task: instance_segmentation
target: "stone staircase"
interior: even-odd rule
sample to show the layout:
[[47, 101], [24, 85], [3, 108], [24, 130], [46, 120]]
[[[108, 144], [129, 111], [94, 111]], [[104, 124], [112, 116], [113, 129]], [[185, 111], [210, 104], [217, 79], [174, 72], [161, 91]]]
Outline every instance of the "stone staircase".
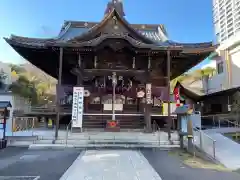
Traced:
[[100, 128], [98, 129], [102, 128], [106, 128], [105, 127], [106, 120], [111, 116], [95, 116], [87, 115], [83, 117], [83, 129]]
[[[117, 115], [116, 118], [116, 120], [118, 120], [120, 124], [120, 129], [143, 129], [144, 127], [144, 117], [140, 116], [122, 115]], [[85, 115], [83, 121], [83, 129], [97, 129], [97, 128], [101, 129], [102, 128], [103, 130], [106, 126], [106, 121], [112, 118], [112, 117], [108, 115], [104, 115], [100, 116], [96, 115], [90, 116], [92, 115]]]
[[174, 148], [179, 146], [178, 135], [174, 134], [171, 142], [168, 141], [167, 137], [167, 133], [163, 132], [153, 133], [147, 134], [139, 132], [85, 132], [81, 133], [70, 133], [66, 140], [66, 134], [59, 134], [59, 138], [55, 141], [53, 136], [46, 135], [42, 135], [30, 137], [8, 137], [8, 146], [27, 146], [31, 148], [41, 148], [62, 147], [60, 148], [67, 147], [77, 148], [98, 147], [105, 147], [128, 148]]
[[144, 117], [142, 116], [117, 116], [116, 119], [119, 119], [120, 123], [120, 128], [123, 129], [143, 129], [144, 127]]

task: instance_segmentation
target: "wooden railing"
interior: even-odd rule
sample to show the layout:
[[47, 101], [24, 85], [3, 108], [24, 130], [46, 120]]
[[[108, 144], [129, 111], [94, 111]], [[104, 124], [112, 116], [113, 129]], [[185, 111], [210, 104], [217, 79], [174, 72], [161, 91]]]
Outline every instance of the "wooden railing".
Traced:
[[32, 107], [31, 110], [31, 112], [56, 112], [56, 107]]
[[15, 117], [13, 118], [12, 127], [12, 131], [14, 132], [21, 131], [25, 131], [32, 130], [34, 128], [38, 127], [38, 121], [36, 117]]
[[[57, 108], [54, 104], [53, 106], [45, 107], [32, 107], [29, 114], [42, 114], [46, 113], [47, 114], [52, 113], [56, 113], [57, 112]], [[123, 111], [117, 111], [115, 112], [119, 114], [124, 113], [143, 113], [144, 111], [144, 106], [142, 105], [138, 106], [129, 104], [130, 105], [123, 105]], [[84, 113], [108, 113], [108, 111], [104, 111], [103, 109], [103, 105], [101, 104], [87, 104], [87, 105], [84, 109]], [[72, 112], [72, 107], [70, 106], [61, 106], [59, 112], [63, 113], [67, 113], [67, 114]], [[159, 115], [163, 114], [162, 107], [158, 107], [154, 106], [153, 108], [152, 106], [152, 113], [155, 114], [159, 114]], [[110, 114], [113, 111], [109, 111]]]

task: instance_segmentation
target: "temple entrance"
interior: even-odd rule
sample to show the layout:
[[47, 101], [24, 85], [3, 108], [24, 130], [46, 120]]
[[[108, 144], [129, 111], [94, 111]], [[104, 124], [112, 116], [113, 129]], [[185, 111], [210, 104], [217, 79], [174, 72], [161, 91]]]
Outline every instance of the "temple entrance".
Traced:
[[106, 128], [106, 121], [110, 120], [119, 122], [121, 129], [143, 129], [144, 125], [143, 117], [143, 113], [141, 109], [140, 101], [137, 99], [136, 92], [136, 88], [133, 92], [132, 86], [132, 82], [130, 77], [123, 76], [119, 76], [113, 71], [112, 76], [108, 76], [98, 77], [95, 81], [95, 85], [99, 87], [105, 87], [105, 90], [97, 93], [92, 94], [88, 99], [86, 103], [87, 108], [84, 115], [85, 116], [83, 126], [84, 124], [84, 128]]

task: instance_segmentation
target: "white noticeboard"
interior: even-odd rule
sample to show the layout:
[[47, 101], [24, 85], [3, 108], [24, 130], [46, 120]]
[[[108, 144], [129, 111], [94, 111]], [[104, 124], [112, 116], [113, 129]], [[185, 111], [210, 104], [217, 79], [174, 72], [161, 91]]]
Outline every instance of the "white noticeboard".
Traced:
[[77, 127], [82, 128], [83, 111], [84, 95], [84, 88], [82, 87], [74, 87], [73, 90], [73, 96], [72, 113], [72, 127]]
[[151, 104], [152, 102], [152, 95], [151, 88], [152, 88], [151, 84], [146, 84], [146, 100], [147, 104]]

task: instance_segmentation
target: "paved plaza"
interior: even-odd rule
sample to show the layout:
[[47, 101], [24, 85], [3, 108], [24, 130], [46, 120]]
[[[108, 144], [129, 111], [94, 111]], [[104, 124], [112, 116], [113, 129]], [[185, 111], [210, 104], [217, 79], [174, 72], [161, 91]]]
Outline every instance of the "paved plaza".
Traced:
[[83, 180], [87, 179], [98, 180], [140, 180], [147, 180], [145, 179], [154, 180], [161, 180], [161, 178], [148, 162], [146, 158], [139, 152], [134, 150], [89, 150], [80, 155], [69, 169], [60, 180], [77, 180], [75, 179]]
[[[35, 179], [46, 180], [59, 180], [64, 173], [73, 162], [78, 156], [81, 150], [70, 149], [66, 150], [38, 150], [30, 151], [26, 148], [7, 148], [0, 152], [0, 180], [20, 180], [31, 179], [28, 177], [32, 177], [31, 180]], [[11, 177], [10, 179], [2, 176], [15, 176], [15, 178]], [[16, 176], [23, 176], [21, 178]]]
[[216, 180], [240, 180], [240, 174], [229, 172], [218, 172], [213, 170], [201, 169], [196, 169], [186, 166], [175, 156], [170, 156], [167, 151], [146, 149], [139, 150], [109, 149], [89, 149], [85, 150], [73, 149], [52, 150], [54, 149], [36, 150], [30, 150], [26, 148], [7, 148], [7, 149], [0, 151], [0, 180], [23, 180], [27, 179], [32, 180], [78, 180], [99, 180], [97, 179], [106, 180], [110, 179], [119, 180], [162, 180], [209, 180], [207, 179]]

